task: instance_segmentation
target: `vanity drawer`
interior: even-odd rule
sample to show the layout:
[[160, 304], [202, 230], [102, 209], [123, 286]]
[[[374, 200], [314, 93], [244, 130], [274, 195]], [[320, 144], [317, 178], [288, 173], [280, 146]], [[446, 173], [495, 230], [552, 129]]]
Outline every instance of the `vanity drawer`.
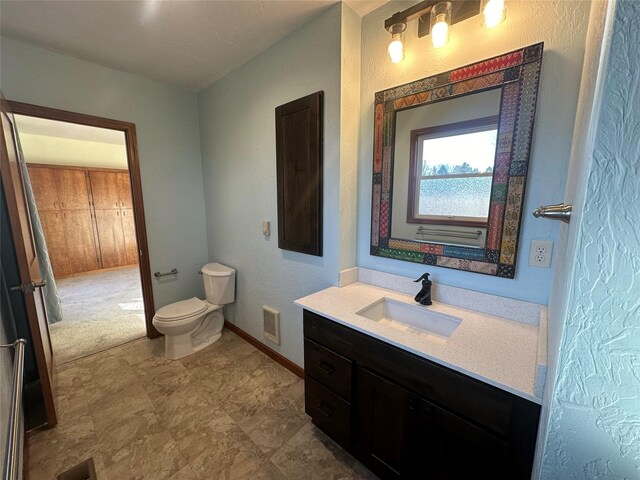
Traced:
[[317, 380], [323, 385], [331, 390], [349, 402], [351, 398], [352, 361], [308, 339], [304, 339], [304, 356], [305, 374], [310, 376]]
[[305, 378], [305, 412], [312, 418], [315, 425], [316, 425], [333, 439], [344, 447], [349, 449], [351, 440], [351, 406], [335, 394], [311, 378], [307, 376]]

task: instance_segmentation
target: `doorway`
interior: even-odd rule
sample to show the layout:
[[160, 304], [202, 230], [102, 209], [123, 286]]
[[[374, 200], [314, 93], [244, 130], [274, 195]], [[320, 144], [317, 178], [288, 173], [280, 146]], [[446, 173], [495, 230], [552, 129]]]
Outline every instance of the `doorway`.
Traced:
[[154, 310], [134, 124], [8, 101], [14, 116], [40, 220], [60, 301], [59, 313], [49, 312], [49, 327], [56, 363], [60, 365], [146, 336], [152, 338], [158, 335], [151, 322]]

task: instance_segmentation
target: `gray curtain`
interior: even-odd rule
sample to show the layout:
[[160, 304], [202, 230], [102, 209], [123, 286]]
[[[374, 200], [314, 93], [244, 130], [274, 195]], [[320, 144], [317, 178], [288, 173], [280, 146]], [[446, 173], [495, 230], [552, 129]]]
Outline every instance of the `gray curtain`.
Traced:
[[29, 204], [30, 219], [42, 278], [46, 283], [44, 290], [45, 301], [48, 319], [49, 323], [57, 323], [63, 319], [60, 302], [43, 231], [34, 196], [30, 181], [29, 174], [22, 150], [16, 123], [14, 117], [13, 122], [15, 130], [15, 135], [18, 151], [18, 161], [20, 165], [25, 185], [26, 198]]

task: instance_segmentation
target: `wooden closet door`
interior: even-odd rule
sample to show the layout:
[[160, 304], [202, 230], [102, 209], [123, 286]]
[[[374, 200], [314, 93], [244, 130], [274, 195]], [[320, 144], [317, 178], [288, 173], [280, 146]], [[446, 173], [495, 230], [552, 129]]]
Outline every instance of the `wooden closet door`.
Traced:
[[113, 172], [92, 171], [89, 173], [94, 207], [96, 209], [116, 209], [121, 208], [119, 198], [117, 173]]
[[39, 214], [46, 242], [52, 269], [55, 277], [60, 277], [67, 276], [73, 273], [70, 265], [65, 236], [63, 217], [63, 212], [48, 210], [41, 210]]
[[95, 209], [95, 217], [98, 233], [102, 263], [102, 268], [109, 268], [127, 264], [124, 236], [121, 218], [120, 210], [102, 209]]
[[28, 172], [38, 211], [58, 210], [61, 209], [57, 191], [54, 169], [48, 168], [28, 166]]
[[69, 258], [70, 265], [73, 273], [95, 270], [99, 268], [96, 247], [94, 239], [92, 222], [90, 210], [86, 209], [84, 210], [67, 210], [63, 212], [64, 230]]
[[86, 209], [90, 208], [86, 177], [86, 172], [83, 170], [67, 169], [55, 169], [55, 174], [58, 196], [62, 210], [77, 209]]
[[135, 224], [133, 212], [133, 209], [121, 209], [121, 217], [123, 229], [126, 261], [127, 264], [138, 264], [138, 250], [136, 238]]
[[132, 196], [131, 192], [130, 179], [128, 172], [126, 173], [116, 173], [117, 179], [118, 196], [118, 200], [121, 208], [129, 209], [133, 208]]

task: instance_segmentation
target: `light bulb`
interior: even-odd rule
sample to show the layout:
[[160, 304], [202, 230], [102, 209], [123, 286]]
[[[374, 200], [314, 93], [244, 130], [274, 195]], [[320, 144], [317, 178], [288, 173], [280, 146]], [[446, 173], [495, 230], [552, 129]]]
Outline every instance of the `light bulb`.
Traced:
[[438, 48], [444, 46], [448, 42], [449, 32], [449, 26], [445, 19], [445, 15], [440, 15], [434, 24], [431, 31], [433, 47]]
[[482, 8], [483, 25], [488, 28], [492, 28], [495, 27], [504, 21], [506, 17], [506, 6], [504, 0], [484, 0]]
[[451, 14], [452, 6], [451, 2], [441, 2], [436, 4], [431, 8], [430, 19], [432, 43], [435, 48], [439, 48], [445, 45], [449, 39], [449, 30], [451, 23]]
[[401, 62], [404, 58], [404, 48], [403, 43], [401, 38], [401, 34], [394, 34], [390, 43], [388, 47], [388, 54], [390, 59], [392, 63], [397, 63]]

